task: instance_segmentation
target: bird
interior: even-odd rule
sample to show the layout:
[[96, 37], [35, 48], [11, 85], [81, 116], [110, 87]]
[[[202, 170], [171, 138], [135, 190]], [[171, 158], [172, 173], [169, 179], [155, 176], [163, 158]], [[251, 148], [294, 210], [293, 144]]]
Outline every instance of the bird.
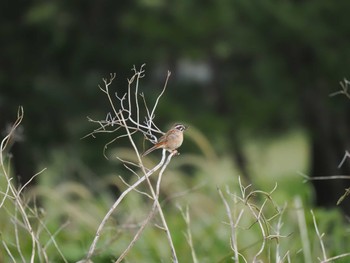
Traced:
[[145, 156], [153, 151], [157, 149], [164, 149], [170, 152], [173, 152], [181, 146], [183, 141], [183, 132], [188, 128], [182, 124], [178, 123], [177, 123], [172, 126], [172, 128], [168, 131], [161, 137], [160, 138], [157, 143], [156, 143], [150, 148], [142, 154], [142, 157]]

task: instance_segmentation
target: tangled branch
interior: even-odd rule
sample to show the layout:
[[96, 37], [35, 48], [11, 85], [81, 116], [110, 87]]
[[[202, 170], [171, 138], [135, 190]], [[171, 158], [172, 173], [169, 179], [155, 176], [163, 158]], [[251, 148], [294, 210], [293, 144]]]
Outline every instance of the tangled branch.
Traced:
[[[89, 262], [95, 253], [97, 245], [107, 222], [111, 216], [116, 210], [122, 201], [130, 192], [135, 191], [142, 194], [153, 200], [153, 205], [147, 217], [141, 224], [138, 231], [125, 250], [119, 257], [116, 262], [121, 262], [125, 257], [138, 239], [157, 210], [162, 223], [160, 228], [165, 231], [172, 255], [172, 262], [178, 262], [170, 231], [163, 213], [159, 200], [160, 186], [162, 177], [167, 166], [176, 152], [172, 152], [167, 157], [167, 151], [163, 149], [161, 161], [151, 169], [147, 169], [143, 163], [140, 152], [134, 140], [133, 135], [137, 133], [143, 134], [144, 138], [155, 144], [158, 140], [157, 138], [164, 134], [154, 122], [155, 114], [158, 104], [166, 89], [169, 78], [171, 74], [168, 72], [165, 83], [161, 92], [152, 106], [148, 107], [144, 94], [139, 91], [140, 80], [145, 76], [144, 64], [137, 70], [135, 65], [132, 70], [134, 74], [128, 81], [128, 88], [126, 93], [120, 95], [116, 92], [112, 94], [110, 87], [117, 74], [110, 74], [109, 79], [103, 79], [104, 86], [99, 86], [100, 90], [107, 96], [111, 108], [111, 112], [107, 113], [105, 119], [96, 121], [88, 117], [88, 121], [98, 124], [99, 127], [86, 136], [94, 137], [100, 133], [114, 133], [118, 131], [118, 135], [111, 141], [105, 145], [104, 150], [106, 150], [109, 144], [123, 138], [127, 139], [132, 147], [137, 158], [137, 162], [123, 161], [125, 167], [138, 177], [137, 181], [131, 185], [126, 184], [124, 180], [121, 180], [127, 185], [127, 189], [123, 191], [105, 215], [97, 229], [96, 233], [85, 258], [81, 262]], [[159, 170], [159, 173], [156, 188], [154, 188], [148, 178]], [[136, 188], [146, 180], [150, 193], [140, 192]]]

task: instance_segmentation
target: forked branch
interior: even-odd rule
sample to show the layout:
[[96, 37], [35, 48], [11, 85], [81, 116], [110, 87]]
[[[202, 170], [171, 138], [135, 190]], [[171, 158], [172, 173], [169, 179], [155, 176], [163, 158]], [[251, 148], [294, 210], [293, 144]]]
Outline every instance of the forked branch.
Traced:
[[[96, 247], [108, 220], [124, 198], [131, 192], [142, 194], [153, 200], [153, 206], [148, 215], [141, 225], [135, 236], [116, 262], [121, 262], [125, 257], [140, 236], [145, 227], [153, 216], [156, 210], [158, 211], [162, 224], [161, 228], [165, 230], [172, 255], [173, 262], [178, 262], [175, 249], [168, 226], [159, 201], [160, 183], [165, 170], [172, 158], [177, 152], [172, 152], [167, 157], [167, 151], [163, 149], [162, 158], [158, 164], [151, 169], [147, 169], [143, 163], [140, 152], [134, 139], [135, 133], [141, 133], [145, 138], [153, 143], [157, 143], [157, 138], [164, 134], [154, 122], [156, 110], [159, 102], [165, 91], [170, 75], [169, 71], [163, 88], [152, 107], [147, 106], [146, 99], [143, 93], [140, 93], [139, 88], [140, 81], [145, 75], [144, 64], [137, 70], [135, 65], [132, 70], [134, 74], [128, 81], [128, 88], [126, 93], [120, 96], [117, 92], [111, 92], [111, 85], [117, 75], [111, 73], [109, 79], [103, 79], [104, 87], [99, 86], [100, 90], [107, 96], [111, 108], [111, 112], [107, 113], [105, 119], [97, 121], [88, 117], [88, 121], [98, 124], [99, 127], [86, 136], [95, 136], [99, 133], [117, 133], [116, 137], [105, 146], [105, 151], [108, 145], [120, 139], [124, 138], [128, 140], [136, 156], [137, 162], [127, 161], [124, 163], [127, 168], [132, 174], [137, 176], [137, 181], [130, 185], [126, 183], [127, 187], [121, 194], [113, 204], [105, 215], [97, 229], [96, 233], [85, 259], [80, 262], [89, 262], [96, 250]], [[148, 177], [159, 171], [156, 189], [154, 189]], [[150, 193], [140, 192], [136, 188], [146, 180]], [[142, 175], [139, 175], [141, 169]]]

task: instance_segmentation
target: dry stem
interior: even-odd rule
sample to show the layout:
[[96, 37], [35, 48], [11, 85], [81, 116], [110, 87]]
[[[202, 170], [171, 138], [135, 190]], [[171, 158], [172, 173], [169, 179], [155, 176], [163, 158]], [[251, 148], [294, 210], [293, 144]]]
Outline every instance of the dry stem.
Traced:
[[[148, 215], [141, 225], [133, 239], [121, 255], [116, 262], [121, 262], [125, 257], [135, 243], [140, 237], [142, 232], [157, 210], [159, 214], [162, 224], [161, 229], [165, 230], [169, 245], [171, 250], [173, 262], [178, 262], [174, 245], [172, 241], [171, 233], [169, 229], [159, 201], [160, 184], [165, 170], [176, 152], [170, 153], [166, 158], [166, 151], [163, 149], [161, 161], [155, 167], [150, 170], [146, 169], [141, 158], [140, 152], [134, 140], [133, 135], [139, 132], [143, 134], [145, 138], [153, 143], [157, 143], [157, 134], [163, 135], [164, 134], [153, 121], [155, 117], [155, 112], [160, 99], [165, 92], [170, 73], [168, 73], [163, 89], [157, 98], [151, 110], [148, 108], [145, 97], [143, 93], [139, 94], [139, 85], [140, 81], [145, 75], [144, 64], [139, 69], [133, 68], [134, 74], [128, 81], [128, 91], [124, 95], [120, 96], [115, 92], [115, 96], [119, 104], [119, 110], [117, 110], [110, 92], [110, 86], [115, 78], [116, 74], [111, 74], [109, 79], [103, 79], [104, 87], [99, 86], [103, 93], [105, 93], [111, 106], [112, 112], [107, 114], [105, 120], [97, 121], [87, 118], [92, 122], [96, 123], [100, 126], [87, 136], [94, 136], [99, 133], [109, 132], [108, 133], [120, 132], [113, 140], [106, 144], [105, 151], [108, 145], [122, 138], [127, 138], [133, 149], [137, 159], [137, 163], [127, 161], [123, 163], [131, 173], [137, 176], [138, 180], [131, 185], [125, 184], [129, 187], [122, 193], [110, 208], [99, 225], [92, 243], [84, 261], [88, 262], [95, 252], [97, 243], [108, 220], [124, 198], [131, 192], [135, 190], [137, 193], [141, 193], [136, 188], [144, 181], [146, 181], [150, 192], [150, 194], [143, 192], [142, 193], [153, 200], [153, 205]], [[154, 189], [149, 179], [149, 177], [160, 169], [156, 187], [156, 189]], [[141, 96], [145, 109], [146, 114], [144, 122], [141, 122], [141, 109], [138, 96]], [[141, 169], [143, 175], [139, 177], [138, 172], [131, 166]]]

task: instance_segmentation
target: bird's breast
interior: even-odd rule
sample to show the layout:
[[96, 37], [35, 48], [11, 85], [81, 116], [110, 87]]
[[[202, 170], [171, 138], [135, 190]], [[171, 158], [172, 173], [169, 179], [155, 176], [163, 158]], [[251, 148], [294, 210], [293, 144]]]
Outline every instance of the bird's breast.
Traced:
[[169, 136], [167, 142], [167, 148], [170, 150], [174, 150], [178, 148], [182, 145], [183, 140], [183, 136], [182, 133], [175, 133], [170, 135]]

